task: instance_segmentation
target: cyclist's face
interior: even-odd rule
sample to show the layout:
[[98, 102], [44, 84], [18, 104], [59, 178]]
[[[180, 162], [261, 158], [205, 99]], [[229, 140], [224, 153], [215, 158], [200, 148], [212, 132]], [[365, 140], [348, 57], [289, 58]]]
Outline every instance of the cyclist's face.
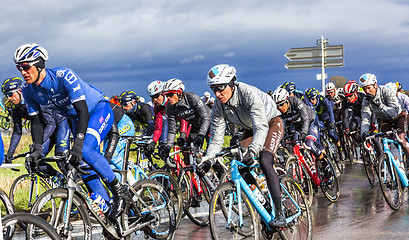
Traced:
[[288, 111], [289, 105], [288, 101], [286, 101], [286, 102], [282, 104], [278, 104], [277, 107], [278, 110], [283, 114], [284, 114]]
[[[221, 91], [214, 91], [215, 96], [220, 100], [220, 102], [224, 104], [228, 102], [232, 96], [233, 92], [233, 91], [232, 87], [227, 85], [225, 89]], [[217, 86], [216, 84], [215, 86]]]
[[158, 97], [152, 98], [152, 102], [153, 102], [155, 106], [159, 106], [163, 104], [164, 98], [164, 96], [160, 94], [161, 95], [156, 96]]
[[130, 101], [128, 102], [124, 105], [122, 105], [122, 108], [126, 111], [131, 110], [134, 105], [134, 101]]
[[314, 105], [316, 105], [317, 101], [317, 98], [316, 97], [312, 99], [310, 99], [310, 102]]
[[[34, 83], [37, 78], [39, 73], [38, 72], [35, 66], [33, 64], [28, 70], [24, 70], [24, 69], [19, 70], [25, 81], [28, 84]], [[29, 65], [24, 63], [20, 65]]]
[[330, 91], [328, 93], [329, 97], [333, 98], [335, 95], [335, 90]]
[[176, 93], [168, 93], [167, 96], [169, 100], [169, 104], [174, 105], [179, 102], [179, 95]]
[[18, 91], [14, 91], [12, 95], [9, 97], [7, 98], [15, 105], [19, 104], [21, 101], [21, 90], [16, 90]]
[[370, 85], [363, 87], [363, 92], [364, 90], [365, 94], [370, 95], [375, 95], [377, 90], [377, 85], [375, 84], [371, 85]]
[[357, 93], [355, 91], [352, 95], [346, 96], [346, 98], [349, 103], [353, 103], [357, 97]]

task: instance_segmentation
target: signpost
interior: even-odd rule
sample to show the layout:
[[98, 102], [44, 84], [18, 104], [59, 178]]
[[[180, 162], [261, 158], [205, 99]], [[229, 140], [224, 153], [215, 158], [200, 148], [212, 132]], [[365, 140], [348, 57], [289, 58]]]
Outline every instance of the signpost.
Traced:
[[292, 48], [283, 55], [290, 61], [285, 65], [286, 69], [292, 70], [293, 69], [321, 68], [321, 73], [322, 87], [324, 93], [325, 91], [325, 68], [332, 67], [344, 67], [344, 52], [343, 45], [328, 46], [328, 40], [322, 36], [317, 42], [318, 47]]

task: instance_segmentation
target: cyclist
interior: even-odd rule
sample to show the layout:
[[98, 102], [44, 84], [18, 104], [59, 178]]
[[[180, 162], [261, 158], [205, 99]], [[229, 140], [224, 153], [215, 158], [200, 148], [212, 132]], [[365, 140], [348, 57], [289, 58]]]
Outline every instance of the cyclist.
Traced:
[[318, 94], [320, 92], [314, 88], [310, 88], [305, 91], [306, 98], [307, 97], [314, 108], [319, 120], [319, 125], [321, 128], [325, 125], [329, 126], [328, 133], [329, 136], [337, 147], [339, 155], [343, 160], [344, 158], [343, 150], [340, 143], [340, 139], [335, 131], [336, 126], [335, 124], [335, 120], [332, 106], [328, 99], [323, 96]]
[[[42, 155], [43, 134], [44, 130], [41, 124], [39, 112], [41, 110], [40, 106], [44, 106], [66, 117], [71, 121], [74, 138], [74, 143], [68, 154], [68, 161], [74, 166], [78, 166], [82, 159], [96, 171], [111, 188], [114, 196], [113, 203], [109, 217], [113, 221], [122, 214], [130, 197], [127, 188], [120, 183], [106, 160], [100, 153], [99, 145], [102, 139], [104, 139], [113, 124], [113, 113], [108, 101], [105, 99], [100, 91], [85, 82], [69, 68], [55, 68], [51, 69], [45, 68], [45, 63], [48, 59], [48, 53], [43, 47], [33, 43], [21, 45], [15, 52], [14, 59], [17, 68], [25, 79], [22, 89], [31, 121], [31, 129], [34, 147], [34, 152], [30, 155], [31, 161], [36, 162]], [[91, 189], [97, 192], [103, 197], [105, 201], [109, 202], [109, 197], [101, 183], [99, 186], [103, 189]]]
[[197, 94], [189, 92], [185, 92], [185, 86], [180, 79], [172, 78], [165, 83], [163, 94], [167, 97], [169, 102], [166, 106], [165, 110], [168, 117], [168, 124], [169, 130], [166, 143], [159, 149], [159, 153], [162, 159], [167, 158], [174, 142], [176, 133], [178, 129], [176, 122], [179, 119], [183, 119], [190, 124], [190, 132], [188, 132], [184, 129], [181, 129], [181, 133], [176, 143], [180, 146], [187, 144], [188, 147], [192, 143], [200, 148], [202, 147], [205, 137], [207, 137], [210, 123], [210, 115], [211, 111], [203, 102]]
[[[279, 116], [281, 115], [271, 97], [266, 93], [254, 87], [244, 83], [236, 82], [236, 69], [226, 64], [221, 64], [213, 67], [209, 72], [207, 76], [207, 83], [210, 87], [216, 96], [216, 100], [212, 110], [211, 123], [211, 141], [207, 150], [207, 155], [214, 154], [221, 150], [224, 140], [226, 120], [237, 124], [245, 128], [239, 144], [248, 149], [243, 158], [243, 163], [250, 166], [255, 162], [254, 157], [259, 156], [259, 162], [262, 170], [266, 177], [268, 188], [272, 196], [276, 211], [276, 217], [268, 224], [272, 227], [286, 227], [286, 222], [285, 217], [281, 207], [281, 192], [277, 173], [274, 168], [275, 158], [275, 154], [279, 146], [283, 133], [283, 122]], [[248, 168], [240, 170], [248, 183], [254, 183], [257, 187], [257, 183], [248, 171]], [[207, 171], [211, 166], [210, 160], [202, 163], [199, 167], [203, 171]]]
[[333, 106], [334, 118], [336, 122], [340, 121], [341, 119], [341, 112], [343, 100], [345, 97], [341, 89], [337, 88], [336, 87], [334, 83], [330, 82], [325, 85], [326, 92], [326, 96], [329, 101], [330, 99], [330, 101]]
[[[11, 103], [11, 115], [14, 123], [12, 136], [10, 142], [9, 148], [5, 157], [6, 163], [11, 163], [11, 159], [21, 139], [23, 127], [23, 119], [28, 119], [30, 118], [28, 114], [24, 98], [21, 90], [22, 80], [18, 77], [11, 77], [4, 80], [1, 89], [4, 95], [8, 98]], [[40, 111], [41, 123], [44, 127], [43, 144], [43, 155], [46, 156], [52, 149], [55, 144], [55, 156], [61, 156], [65, 150], [68, 150], [69, 146], [69, 137], [70, 133], [68, 123], [65, 117], [58, 114], [43, 107], [42, 106]], [[64, 180], [64, 176], [47, 163], [40, 162], [38, 167], [36, 164], [31, 166], [33, 171], [38, 171], [48, 176], [54, 177], [53, 181], [59, 181], [60, 183]], [[61, 169], [60, 162], [58, 164]]]
[[167, 116], [165, 113], [165, 108], [168, 103], [168, 98], [162, 94], [164, 87], [164, 82], [157, 80], [150, 83], [147, 88], [147, 93], [151, 98], [154, 105], [153, 112], [154, 110], [154, 126], [153, 137], [147, 148], [147, 151], [152, 153], [157, 143], [165, 143], [167, 138], [168, 132], [168, 127]]
[[398, 98], [401, 102], [403, 105], [403, 106], [407, 113], [409, 112], [409, 96], [403, 93], [398, 91], [398, 88], [396, 84], [392, 82], [388, 82], [390, 83], [385, 84], [385, 86], [391, 89], [396, 94]]
[[289, 94], [289, 96], [294, 96], [298, 98], [308, 105], [308, 106], [313, 107], [309, 100], [306, 98], [304, 93], [303, 92], [296, 89], [296, 86], [294, 82], [287, 82], [283, 84], [279, 87], [286, 89]]
[[380, 131], [385, 132], [391, 130], [392, 128], [396, 128], [398, 132], [398, 136], [401, 141], [402, 148], [406, 156], [409, 157], [409, 146], [405, 138], [407, 130], [407, 113], [395, 93], [390, 89], [384, 86], [378, 86], [375, 74], [367, 73], [360, 76], [359, 83], [365, 93], [365, 98], [362, 103], [361, 118], [362, 116], [361, 131], [361, 139], [365, 140], [368, 135], [371, 114], [374, 112], [379, 120]]
[[140, 101], [140, 97], [138, 97], [134, 91], [125, 91], [120, 94], [120, 102], [122, 107], [126, 112], [126, 113], [133, 121], [146, 127], [146, 132], [145, 130], [143, 134], [147, 136], [151, 136], [153, 134], [154, 128], [153, 108], [147, 104]]

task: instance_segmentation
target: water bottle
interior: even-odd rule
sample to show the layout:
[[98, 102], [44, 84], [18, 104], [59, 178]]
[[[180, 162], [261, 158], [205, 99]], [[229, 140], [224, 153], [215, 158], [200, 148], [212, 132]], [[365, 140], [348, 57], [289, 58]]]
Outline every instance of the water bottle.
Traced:
[[264, 193], [268, 191], [268, 190], [265, 176], [262, 174], [260, 174], [259, 177], [259, 183], [258, 181], [261, 191]]
[[265, 201], [265, 197], [264, 199], [263, 195], [256, 185], [252, 184], [251, 185], [250, 187], [253, 192], [260, 202], [260, 203], [264, 205]]
[[109, 207], [103, 198], [97, 193], [95, 192], [90, 195], [92, 196], [90, 196], [94, 203], [97, 204], [103, 213], [107, 213], [109, 209]]

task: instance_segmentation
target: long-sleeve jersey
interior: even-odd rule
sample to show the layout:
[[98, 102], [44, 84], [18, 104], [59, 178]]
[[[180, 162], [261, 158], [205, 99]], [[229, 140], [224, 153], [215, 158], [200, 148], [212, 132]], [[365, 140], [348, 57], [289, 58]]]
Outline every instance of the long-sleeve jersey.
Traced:
[[211, 110], [203, 102], [197, 94], [189, 92], [183, 92], [183, 93], [179, 101], [175, 105], [167, 104], [165, 110], [168, 117], [168, 134], [167, 145], [172, 146], [178, 129], [177, 124], [177, 119], [183, 119], [191, 125], [191, 131], [196, 133], [199, 135], [206, 136], [210, 125], [210, 118]]
[[146, 125], [147, 127], [145, 134], [149, 136], [153, 135], [154, 129], [154, 117], [153, 108], [149, 105], [145, 103], [139, 102], [137, 102], [134, 106], [134, 107], [127, 111], [126, 110], [126, 114], [133, 120], [131, 121], [136, 121], [141, 124]]
[[292, 123], [296, 126], [297, 130], [300, 130], [300, 133], [303, 133], [307, 135], [309, 130], [310, 124], [314, 121], [316, 116], [314, 111], [298, 98], [296, 97], [288, 97], [289, 107], [286, 113], [282, 114], [281, 117], [285, 122], [288, 126], [288, 123]]
[[317, 98], [317, 102], [315, 106], [314, 106], [316, 114], [318, 115], [319, 120], [328, 123], [333, 123], [335, 124], [334, 114], [333, 112], [333, 108], [329, 100], [323, 96], [322, 95], [318, 95]]

